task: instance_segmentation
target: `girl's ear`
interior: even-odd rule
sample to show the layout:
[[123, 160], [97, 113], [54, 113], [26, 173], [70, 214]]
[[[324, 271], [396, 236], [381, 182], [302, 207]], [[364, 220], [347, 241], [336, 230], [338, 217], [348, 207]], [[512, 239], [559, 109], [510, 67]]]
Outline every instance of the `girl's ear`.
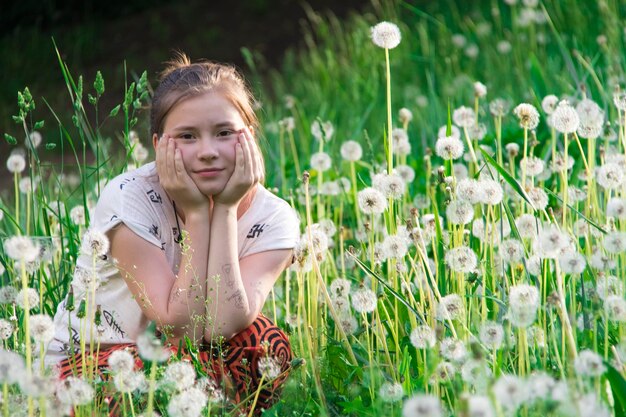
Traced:
[[154, 149], [156, 150], [159, 139], [156, 133], [154, 133], [152, 138], [153, 144]]

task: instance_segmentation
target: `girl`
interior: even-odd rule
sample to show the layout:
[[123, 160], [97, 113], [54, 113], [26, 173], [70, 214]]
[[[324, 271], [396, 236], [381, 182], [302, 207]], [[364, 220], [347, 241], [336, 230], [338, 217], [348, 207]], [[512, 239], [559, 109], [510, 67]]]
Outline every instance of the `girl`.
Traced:
[[85, 321], [65, 298], [55, 314], [56, 336], [47, 348], [46, 363], [58, 363], [62, 378], [82, 368], [81, 339], [98, 354], [96, 360], [100, 367], [106, 366], [106, 359], [114, 350], [127, 349], [136, 354], [136, 340], [153, 320], [175, 352], [185, 335], [198, 345], [205, 370], [218, 381], [234, 387], [233, 400], [237, 402], [256, 392], [262, 375], [257, 366], [260, 360], [280, 366], [281, 376], [260, 393], [259, 408], [268, 408], [276, 399], [276, 392], [289, 368], [292, 353], [286, 335], [260, 312], [278, 276], [290, 263], [299, 232], [298, 218], [288, 204], [265, 189], [260, 183], [264, 177], [264, 164], [254, 134], [258, 121], [252, 109], [252, 97], [242, 78], [232, 67], [209, 62], [192, 63], [182, 53], [164, 72], [159, 86], [154, 92], [150, 116], [152, 138], [157, 161], [112, 179], [102, 192], [91, 221], [91, 229], [105, 233], [111, 248], [94, 262], [92, 256], [82, 255], [78, 258], [73, 284], [75, 304], [88, 299], [86, 318], [99, 317], [95, 332], [85, 331], [91, 324], [81, 327]]

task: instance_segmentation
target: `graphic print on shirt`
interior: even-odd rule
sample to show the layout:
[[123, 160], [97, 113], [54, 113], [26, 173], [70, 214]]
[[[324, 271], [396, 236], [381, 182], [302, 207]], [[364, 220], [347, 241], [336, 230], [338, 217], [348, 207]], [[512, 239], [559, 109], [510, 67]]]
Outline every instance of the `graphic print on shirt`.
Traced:
[[135, 181], [135, 177], [133, 177], [129, 179], [127, 178], [123, 180], [122, 181], [119, 186], [120, 190], [123, 190], [124, 186], [128, 184], [129, 182], [134, 181]]
[[246, 236], [248, 239], [253, 238], [259, 237], [259, 236], [264, 230], [264, 226], [265, 228], [266, 224], [255, 224], [250, 230], [247, 236]]
[[151, 202], [156, 203], [162, 204], [162, 199], [159, 193], [152, 189], [147, 192], [147, 194]]
[[110, 311], [102, 309], [102, 316], [113, 331], [120, 335], [122, 338], [126, 338], [126, 332], [122, 329], [120, 325], [115, 319], [113, 315]]

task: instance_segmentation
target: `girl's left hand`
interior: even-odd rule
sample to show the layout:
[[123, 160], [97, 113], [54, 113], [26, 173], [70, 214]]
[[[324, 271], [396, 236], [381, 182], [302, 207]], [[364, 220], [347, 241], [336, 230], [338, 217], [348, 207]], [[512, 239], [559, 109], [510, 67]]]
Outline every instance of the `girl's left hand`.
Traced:
[[263, 177], [263, 165], [260, 152], [249, 129], [246, 127], [240, 131], [238, 142], [235, 146], [236, 157], [235, 168], [230, 178], [222, 192], [213, 196], [213, 203], [216, 205], [231, 206], [237, 206], [250, 189], [251, 190]]

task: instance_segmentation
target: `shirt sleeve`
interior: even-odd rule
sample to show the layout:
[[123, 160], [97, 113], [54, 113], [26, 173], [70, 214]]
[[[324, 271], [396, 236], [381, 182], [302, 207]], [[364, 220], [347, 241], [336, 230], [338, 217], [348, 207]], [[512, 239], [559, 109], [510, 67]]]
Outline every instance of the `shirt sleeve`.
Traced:
[[258, 234], [258, 237], [254, 241], [241, 255], [242, 258], [253, 254], [271, 250], [288, 249], [293, 249], [297, 244], [300, 234], [300, 221], [294, 209], [283, 200], [282, 199], [273, 212], [272, 216], [260, 223], [254, 225], [252, 229], [248, 232], [248, 236]]
[[163, 245], [160, 236], [161, 231], [158, 210], [158, 205], [163, 203], [158, 191], [151, 187], [140, 177], [129, 176], [124, 178], [117, 179], [109, 183], [102, 192], [95, 211], [95, 217], [91, 223], [100, 231], [105, 233], [122, 223], [140, 237], [162, 249]]

